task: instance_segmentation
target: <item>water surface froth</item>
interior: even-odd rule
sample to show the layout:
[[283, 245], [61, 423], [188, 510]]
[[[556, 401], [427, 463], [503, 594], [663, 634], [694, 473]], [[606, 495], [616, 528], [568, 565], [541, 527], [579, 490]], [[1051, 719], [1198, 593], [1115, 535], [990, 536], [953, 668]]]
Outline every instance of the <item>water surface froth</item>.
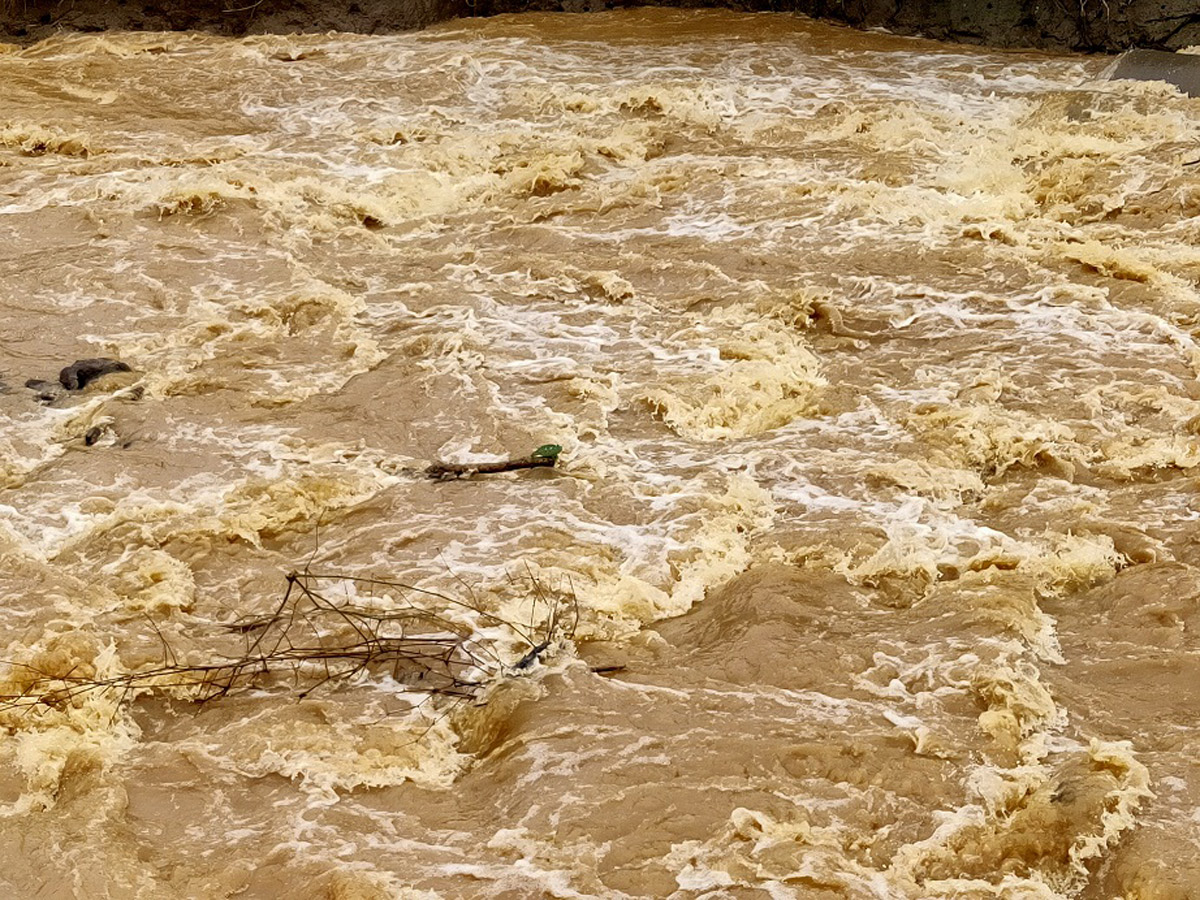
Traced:
[[[242, 897], [1189, 898], [1200, 883], [1200, 740], [1193, 703], [1200, 674], [1198, 239], [1200, 105], [1164, 85], [1096, 81], [1104, 60], [968, 50], [770, 15], [647, 10], [458, 21], [410, 35], [221, 38], [191, 34], [66, 35], [0, 55], [0, 380], [0, 577], [7, 660], [63, 676], [104, 677], [238, 652], [229, 624], [276, 609], [291, 569], [402, 579], [473, 638], [488, 672], [513, 671], [479, 703], [415, 702], [411, 684], [376, 670], [298, 698], [266, 688], [197, 705], [171, 689], [85, 693], [67, 702], [0, 711], [0, 880], [13, 896], [104, 898]], [[519, 456], [546, 442], [564, 447], [558, 468], [435, 483], [423, 467]], [[134, 368], [43, 404], [22, 383], [95, 355], [122, 358]], [[574, 636], [514, 670], [545, 626], [554, 595], [579, 602]], [[340, 583], [341, 597], [394, 610], [396, 592]], [[6, 675], [5, 694], [23, 689], [20, 666]]]

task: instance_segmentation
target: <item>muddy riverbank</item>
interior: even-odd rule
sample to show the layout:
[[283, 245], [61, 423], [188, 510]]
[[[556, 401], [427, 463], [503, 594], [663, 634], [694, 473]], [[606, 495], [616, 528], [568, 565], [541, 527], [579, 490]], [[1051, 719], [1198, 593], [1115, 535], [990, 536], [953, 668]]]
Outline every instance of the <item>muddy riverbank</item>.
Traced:
[[[730, 0], [726, 2], [695, 2], [691, 0], [664, 0], [650, 5], [691, 8], [722, 7], [742, 11], [792, 12], [845, 23], [853, 26], [1005, 48], [1040, 48], [1100, 52], [1146, 47], [1174, 50], [1200, 43], [1200, 10], [1192, 0], [1137, 0], [1126, 3], [1082, 2], [1052, 3], [1027, 0]], [[0, 7], [0, 34], [24, 40], [37, 40], [63, 29], [82, 31], [112, 30], [167, 31], [198, 30], [224, 35], [344, 32], [379, 34], [411, 30], [450, 18], [530, 11], [583, 13], [645, 4], [623, 0], [346, 0], [334, 3], [315, 0], [142, 0], [29, 0]]]

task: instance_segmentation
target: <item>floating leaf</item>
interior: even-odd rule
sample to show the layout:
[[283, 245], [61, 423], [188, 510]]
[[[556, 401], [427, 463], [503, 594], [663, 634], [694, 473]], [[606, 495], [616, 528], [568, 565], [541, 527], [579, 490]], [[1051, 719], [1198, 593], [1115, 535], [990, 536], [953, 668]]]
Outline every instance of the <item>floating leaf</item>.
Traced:
[[547, 444], [539, 447], [531, 454], [532, 458], [556, 459], [563, 449], [560, 445], [554, 444]]

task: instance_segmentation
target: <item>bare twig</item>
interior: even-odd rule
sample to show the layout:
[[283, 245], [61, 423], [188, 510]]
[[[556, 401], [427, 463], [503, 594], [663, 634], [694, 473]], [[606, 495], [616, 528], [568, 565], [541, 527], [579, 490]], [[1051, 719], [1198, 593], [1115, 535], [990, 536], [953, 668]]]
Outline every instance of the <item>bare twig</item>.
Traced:
[[[537, 640], [534, 635], [535, 618], [531, 618], [528, 631], [463, 601], [400, 581], [311, 572], [311, 557], [302, 573], [288, 573], [283, 597], [268, 615], [242, 620], [222, 627], [245, 638], [244, 650], [238, 655], [202, 664], [182, 664], [155, 621], [149, 626], [162, 646], [163, 663], [156, 667], [100, 679], [78, 671], [78, 666], [60, 674], [18, 661], [8, 662], [7, 694], [0, 687], [0, 710], [62, 709], [91, 693], [108, 691], [117, 697], [118, 705], [146, 691], [168, 692], [203, 704], [250, 688], [285, 689], [302, 698], [331, 684], [349, 682], [369, 673], [388, 674], [412, 694], [461, 700], [478, 699], [482, 688], [500, 678], [531, 668], [558, 639], [572, 635], [575, 626], [564, 628], [560, 616], [561, 594], [549, 599], [532, 570], [527, 570], [535, 606], [542, 601], [550, 610]], [[509, 668], [492, 648], [478, 641], [473, 626], [448, 617], [442, 610], [455, 607], [469, 609], [483, 624], [504, 626], [529, 644], [529, 650]], [[386, 609], [359, 604], [350, 588], [360, 586], [385, 590], [395, 608]], [[331, 599], [332, 590], [341, 587], [346, 597]], [[578, 606], [571, 597], [578, 623]]]

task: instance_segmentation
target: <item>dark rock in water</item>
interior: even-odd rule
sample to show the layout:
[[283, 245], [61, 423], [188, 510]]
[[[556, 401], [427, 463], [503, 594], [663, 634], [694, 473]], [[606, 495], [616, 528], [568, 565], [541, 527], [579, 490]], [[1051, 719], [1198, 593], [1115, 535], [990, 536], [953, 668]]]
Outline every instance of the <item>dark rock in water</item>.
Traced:
[[127, 372], [132, 370], [127, 364], [118, 360], [103, 358], [79, 360], [62, 370], [59, 375], [59, 382], [69, 390], [79, 390], [95, 379], [114, 372]]
[[95, 426], [88, 430], [84, 437], [85, 445], [91, 447], [103, 436], [106, 428], [99, 426]]
[[58, 399], [63, 393], [63, 389], [59, 384], [39, 379], [30, 379], [25, 382], [25, 387], [35, 392], [38, 400], [47, 403], [51, 403]]
[[1123, 79], [1149, 81], [1164, 81], [1177, 87], [1182, 92], [1193, 97], [1200, 97], [1200, 55], [1138, 49], [1129, 51], [1121, 55], [1107, 73], [1111, 80]]

